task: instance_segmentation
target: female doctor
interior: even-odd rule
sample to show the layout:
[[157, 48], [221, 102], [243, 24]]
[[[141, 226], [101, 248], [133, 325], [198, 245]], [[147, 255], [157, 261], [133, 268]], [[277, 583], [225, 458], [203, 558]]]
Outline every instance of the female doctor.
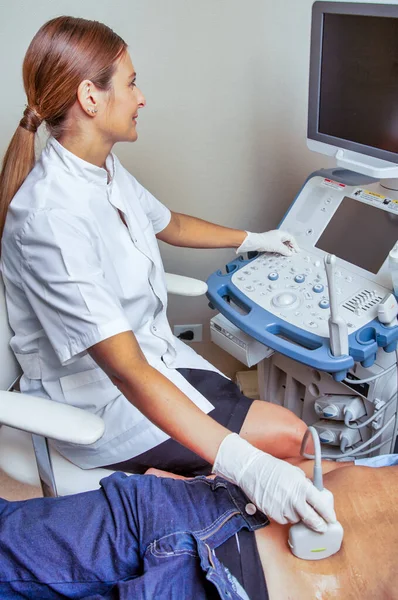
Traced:
[[[279, 252], [287, 255], [297, 249], [294, 239], [280, 230], [257, 234], [222, 227], [189, 216], [170, 212], [125, 170], [111, 150], [116, 141], [136, 141], [138, 112], [145, 104], [125, 42], [104, 24], [78, 18], [60, 17], [47, 22], [33, 38], [23, 62], [23, 76], [28, 105], [5, 155], [0, 183], [2, 248], [1, 261], [10, 325], [15, 333], [10, 344], [23, 370], [21, 390], [93, 411], [105, 419], [105, 435], [90, 447], [58, 444], [59, 451], [82, 468], [105, 466], [138, 472], [150, 465], [183, 473], [217, 472], [239, 485], [259, 508], [281, 523], [303, 519], [314, 529], [322, 530], [335, 514], [301, 470], [266, 453], [267, 449], [280, 458], [296, 455], [306, 426], [290, 412], [269, 403], [252, 402], [238, 393], [235, 386], [195, 352], [173, 336], [166, 317], [167, 298], [163, 267], [156, 239], [181, 247], [207, 248], [230, 247], [242, 252], [252, 250]], [[37, 163], [34, 156], [35, 131], [44, 120], [51, 136]]]

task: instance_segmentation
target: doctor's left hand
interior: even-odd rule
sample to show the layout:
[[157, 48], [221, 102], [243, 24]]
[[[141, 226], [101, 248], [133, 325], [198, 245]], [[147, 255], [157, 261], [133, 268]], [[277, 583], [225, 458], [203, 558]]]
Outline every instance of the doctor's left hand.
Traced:
[[328, 523], [336, 523], [336, 517], [334, 508], [329, 496], [325, 496], [305, 475], [301, 469], [256, 448], [236, 433], [229, 433], [220, 444], [213, 466], [213, 472], [238, 485], [252, 502], [265, 514], [280, 524], [295, 523], [301, 520], [310, 528], [320, 533], [326, 531]]
[[236, 251], [237, 254], [242, 252], [257, 251], [274, 252], [286, 256], [290, 256], [296, 252], [301, 251], [294, 237], [289, 233], [280, 229], [261, 233], [246, 232], [247, 236], [241, 245]]

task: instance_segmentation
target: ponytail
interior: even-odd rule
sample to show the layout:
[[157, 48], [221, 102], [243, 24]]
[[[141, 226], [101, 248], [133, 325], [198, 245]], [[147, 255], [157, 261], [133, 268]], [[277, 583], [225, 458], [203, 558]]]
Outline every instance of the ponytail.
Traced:
[[2, 169], [0, 175], [0, 240], [2, 236], [8, 208], [11, 201], [33, 167], [35, 162], [35, 136], [34, 131], [25, 129], [19, 125], [12, 138], [5, 155], [3, 161]]

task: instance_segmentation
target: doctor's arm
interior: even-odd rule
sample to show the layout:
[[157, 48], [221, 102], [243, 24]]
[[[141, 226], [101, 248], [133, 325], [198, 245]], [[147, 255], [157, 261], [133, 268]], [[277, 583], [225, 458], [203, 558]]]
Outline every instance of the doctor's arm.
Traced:
[[148, 419], [173, 438], [186, 447], [197, 453], [213, 465], [219, 447], [222, 441], [230, 432], [204, 413], [176, 386], [148, 363], [133, 333], [129, 331], [114, 336], [97, 343], [88, 350], [92, 357], [129, 401], [141, 411]]
[[161, 240], [167, 243], [175, 246], [197, 248], [238, 248], [243, 242], [247, 234], [245, 230], [239, 230], [221, 226], [201, 219], [180, 213], [171, 212], [171, 219], [169, 223], [156, 237]]
[[129, 401], [152, 422], [182, 445], [195, 452], [213, 465], [213, 471], [240, 486], [249, 498], [268, 516], [281, 523], [296, 522], [301, 519], [314, 529], [324, 530], [326, 525], [323, 519], [330, 522], [335, 519], [334, 511], [327, 506], [319, 491], [309, 481], [302, 470], [255, 448], [240, 436], [231, 432], [204, 413], [178, 388], [148, 363], [132, 331], [128, 331], [108, 338], [92, 346], [88, 351], [92, 357]]
[[194, 217], [180, 213], [171, 212], [171, 219], [169, 223], [156, 237], [162, 241], [174, 246], [196, 248], [237, 248], [237, 252], [260, 251], [277, 252], [288, 255], [294, 251], [298, 251], [298, 246], [293, 236], [283, 230], [274, 230], [262, 233], [254, 233], [222, 226]]

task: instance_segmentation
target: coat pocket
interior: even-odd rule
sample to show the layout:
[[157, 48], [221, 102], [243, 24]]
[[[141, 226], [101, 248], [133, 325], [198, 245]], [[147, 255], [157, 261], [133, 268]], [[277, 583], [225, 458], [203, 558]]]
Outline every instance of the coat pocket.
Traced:
[[60, 383], [64, 397], [66, 403], [85, 410], [96, 412], [117, 398], [121, 393], [102, 369], [98, 368], [88, 370], [64, 376], [60, 378]]

